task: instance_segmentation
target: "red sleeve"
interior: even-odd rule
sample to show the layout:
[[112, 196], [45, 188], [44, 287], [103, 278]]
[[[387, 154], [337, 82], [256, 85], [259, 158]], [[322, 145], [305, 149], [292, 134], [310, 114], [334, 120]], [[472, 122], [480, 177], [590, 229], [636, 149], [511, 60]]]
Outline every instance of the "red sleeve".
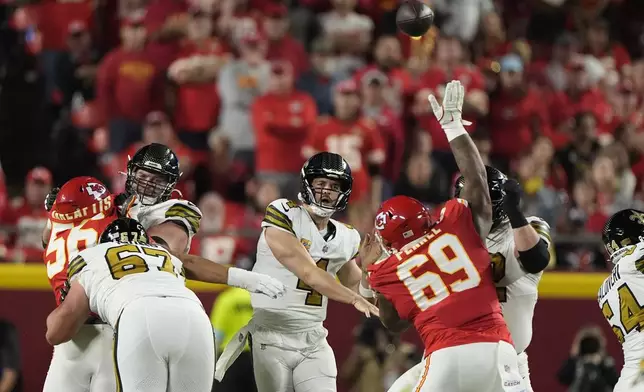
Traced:
[[326, 151], [326, 147], [325, 142], [328, 133], [326, 129], [328, 126], [327, 119], [322, 119], [312, 126], [306, 141], [303, 146], [302, 151], [303, 156], [307, 159], [311, 156], [318, 152]]
[[612, 52], [613, 56], [617, 70], [621, 70], [623, 66], [631, 63], [630, 56], [624, 47], [620, 44], [614, 44]]
[[315, 102], [311, 96], [307, 95], [304, 98], [304, 108], [303, 121], [305, 125], [308, 130], [308, 133], [311, 133], [311, 131], [314, 126], [318, 116], [317, 107]]
[[446, 222], [452, 223], [456, 222], [465, 216], [470, 219], [472, 219], [472, 215], [471, 210], [469, 207], [469, 202], [463, 199], [458, 198], [454, 198], [447, 201], [440, 210], [439, 219]]
[[548, 111], [547, 104], [541, 100], [539, 93], [533, 91], [531, 94], [533, 94], [533, 100], [534, 110], [533, 114], [534, 116], [532, 120], [536, 122], [530, 125], [532, 125], [533, 132], [535, 132], [535, 138], [540, 135], [552, 138], [553, 132], [551, 126], [550, 117]]
[[264, 118], [264, 110], [263, 103], [264, 101], [261, 97], [253, 101], [251, 108], [251, 119], [254, 130], [255, 135], [260, 135], [265, 132], [266, 122]]
[[478, 68], [473, 68], [470, 73], [471, 79], [471, 81], [468, 87], [469, 92], [470, 91], [475, 90], [480, 90], [484, 91], [485, 87], [485, 80], [483, 75]]
[[96, 91], [97, 99], [102, 110], [104, 120], [110, 120], [114, 107], [114, 88], [116, 77], [116, 72], [115, 65], [116, 61], [114, 52], [107, 55], [100, 65], [98, 69], [96, 87]]

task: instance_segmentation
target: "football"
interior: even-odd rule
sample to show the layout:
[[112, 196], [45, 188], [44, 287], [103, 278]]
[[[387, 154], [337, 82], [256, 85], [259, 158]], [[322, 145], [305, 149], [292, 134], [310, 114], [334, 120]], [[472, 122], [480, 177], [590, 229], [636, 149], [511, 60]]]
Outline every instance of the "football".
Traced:
[[396, 14], [396, 22], [399, 29], [404, 33], [413, 38], [418, 38], [424, 35], [429, 30], [433, 23], [434, 19], [434, 13], [430, 7], [421, 0], [406, 0], [399, 7]]

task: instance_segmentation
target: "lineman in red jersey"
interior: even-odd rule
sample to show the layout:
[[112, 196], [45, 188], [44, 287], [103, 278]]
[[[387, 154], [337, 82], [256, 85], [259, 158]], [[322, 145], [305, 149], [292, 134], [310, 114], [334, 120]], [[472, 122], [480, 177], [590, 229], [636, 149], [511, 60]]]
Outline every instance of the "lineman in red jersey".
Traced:
[[[44, 257], [50, 282], [54, 291], [57, 307], [62, 302], [62, 295], [66, 285], [68, 264], [78, 253], [86, 248], [96, 245], [102, 232], [117, 216], [113, 195], [100, 181], [92, 177], [77, 177], [70, 180], [62, 186], [50, 211], [48, 225], [43, 238], [45, 246]], [[90, 315], [72, 341], [55, 346], [53, 356], [44, 386], [43, 392], [71, 392], [106, 391], [116, 390], [111, 353], [113, 330], [94, 315]]]
[[416, 200], [402, 195], [384, 202], [375, 219], [375, 236], [367, 236], [361, 252], [363, 267], [368, 270], [371, 287], [378, 292], [378, 302], [383, 323], [392, 330], [403, 330], [411, 321], [420, 334], [425, 346], [424, 372], [416, 384], [415, 391], [426, 392], [520, 392], [526, 390], [518, 370], [517, 358], [496, 294], [489, 256], [483, 240], [490, 230], [492, 218], [491, 201], [487, 183], [486, 169], [474, 144], [464, 128], [461, 113], [465, 91], [459, 81], [453, 81], [448, 84], [442, 105], [438, 104], [433, 96], [429, 97], [432, 108], [446, 135], [457, 163], [467, 182], [467, 194], [461, 194], [464, 199], [449, 200], [441, 210], [439, 219], [432, 219], [429, 211]]

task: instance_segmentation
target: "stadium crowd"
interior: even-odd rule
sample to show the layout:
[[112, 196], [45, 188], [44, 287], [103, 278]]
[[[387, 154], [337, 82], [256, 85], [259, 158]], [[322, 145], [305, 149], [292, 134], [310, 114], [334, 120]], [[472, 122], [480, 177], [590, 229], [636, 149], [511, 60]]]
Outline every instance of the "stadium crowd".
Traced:
[[[405, 193], [433, 206], [449, 198], [457, 169], [446, 140], [427, 103], [428, 92], [440, 96], [446, 82], [457, 78], [467, 87], [465, 118], [475, 123], [469, 128], [484, 159], [522, 181], [526, 212], [546, 218], [560, 239], [569, 234], [598, 233], [609, 214], [640, 202], [644, 196], [644, 120], [641, 109], [644, 96], [643, 26], [637, 0], [538, 0], [527, 2], [492, 0], [432, 1], [438, 23], [423, 37], [415, 41], [395, 31], [395, 0], [302, 0], [283, 3], [275, 0], [144, 0], [96, 1], [4, 0], [2, 4], [0, 119], [0, 155], [5, 178], [0, 184], [1, 260], [15, 263], [40, 262], [40, 232], [47, 216], [41, 204], [48, 190], [74, 175], [91, 174], [109, 183], [115, 193], [123, 188], [126, 159], [143, 143], [160, 142], [171, 146], [179, 156], [183, 173], [179, 190], [203, 210], [203, 233], [191, 249], [222, 263], [250, 267], [262, 212], [269, 202], [281, 196], [297, 198], [300, 164], [315, 151], [328, 150], [342, 154], [352, 166], [355, 186], [346, 220], [365, 232], [382, 198]], [[594, 245], [565, 244], [558, 248], [558, 265], [572, 269], [604, 268], [603, 256]]]

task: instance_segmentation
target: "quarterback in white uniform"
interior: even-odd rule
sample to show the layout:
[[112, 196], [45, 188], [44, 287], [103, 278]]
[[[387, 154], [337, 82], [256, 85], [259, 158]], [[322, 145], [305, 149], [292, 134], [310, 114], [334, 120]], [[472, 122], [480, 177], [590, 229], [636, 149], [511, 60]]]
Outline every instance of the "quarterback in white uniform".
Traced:
[[47, 340], [54, 345], [68, 341], [75, 336], [91, 310], [114, 329], [113, 352], [117, 391], [165, 391], [198, 392], [209, 391], [212, 386], [215, 360], [215, 343], [210, 321], [196, 295], [186, 287], [182, 262], [161, 246], [150, 244], [146, 232], [139, 222], [123, 217], [111, 223], [101, 235], [100, 244], [82, 251], [70, 264], [68, 271], [71, 287], [63, 302], [47, 319]]
[[618, 382], [614, 388], [614, 392], [639, 392], [644, 390], [644, 334], [642, 330], [644, 323], [644, 276], [644, 212], [632, 209], [628, 209], [617, 212], [609, 219], [603, 229], [602, 239], [614, 266], [611, 274], [604, 281], [598, 292], [598, 300], [600, 309], [622, 345], [624, 356], [624, 365]]
[[239, 332], [240, 337], [229, 344], [217, 364], [216, 378], [221, 381], [225, 371], [240, 353], [250, 333], [255, 377], [259, 392], [275, 392], [336, 391], [337, 370], [333, 351], [326, 340], [327, 331], [322, 325], [326, 317], [328, 298], [352, 305], [365, 314], [377, 314], [377, 309], [360, 295], [373, 296], [354, 259], [360, 248], [360, 235], [355, 229], [330, 218], [333, 213], [346, 207], [351, 190], [352, 180], [350, 168], [340, 155], [324, 152], [315, 155], [308, 160], [301, 172], [302, 186], [300, 197], [302, 204], [283, 199], [276, 200], [267, 207], [257, 248], [257, 260], [253, 270], [276, 278], [287, 286], [287, 294], [278, 300], [269, 300], [252, 294], [253, 317], [249, 324]]
[[[529, 375], [528, 358], [525, 352], [532, 338], [532, 321], [538, 297], [538, 285], [543, 272], [549, 262], [549, 247], [551, 242], [548, 223], [537, 217], [524, 217], [519, 208], [520, 198], [520, 185], [495, 168], [486, 165], [489, 188], [493, 206], [493, 226], [485, 242], [491, 257], [495, 282], [504, 317], [510, 331], [518, 357], [519, 371], [524, 380], [528, 392], [532, 392]], [[421, 376], [423, 369], [422, 363], [409, 370], [390, 387], [389, 392], [399, 392], [408, 391]], [[464, 184], [462, 175], [457, 181], [455, 187], [455, 197], [458, 197]]]

